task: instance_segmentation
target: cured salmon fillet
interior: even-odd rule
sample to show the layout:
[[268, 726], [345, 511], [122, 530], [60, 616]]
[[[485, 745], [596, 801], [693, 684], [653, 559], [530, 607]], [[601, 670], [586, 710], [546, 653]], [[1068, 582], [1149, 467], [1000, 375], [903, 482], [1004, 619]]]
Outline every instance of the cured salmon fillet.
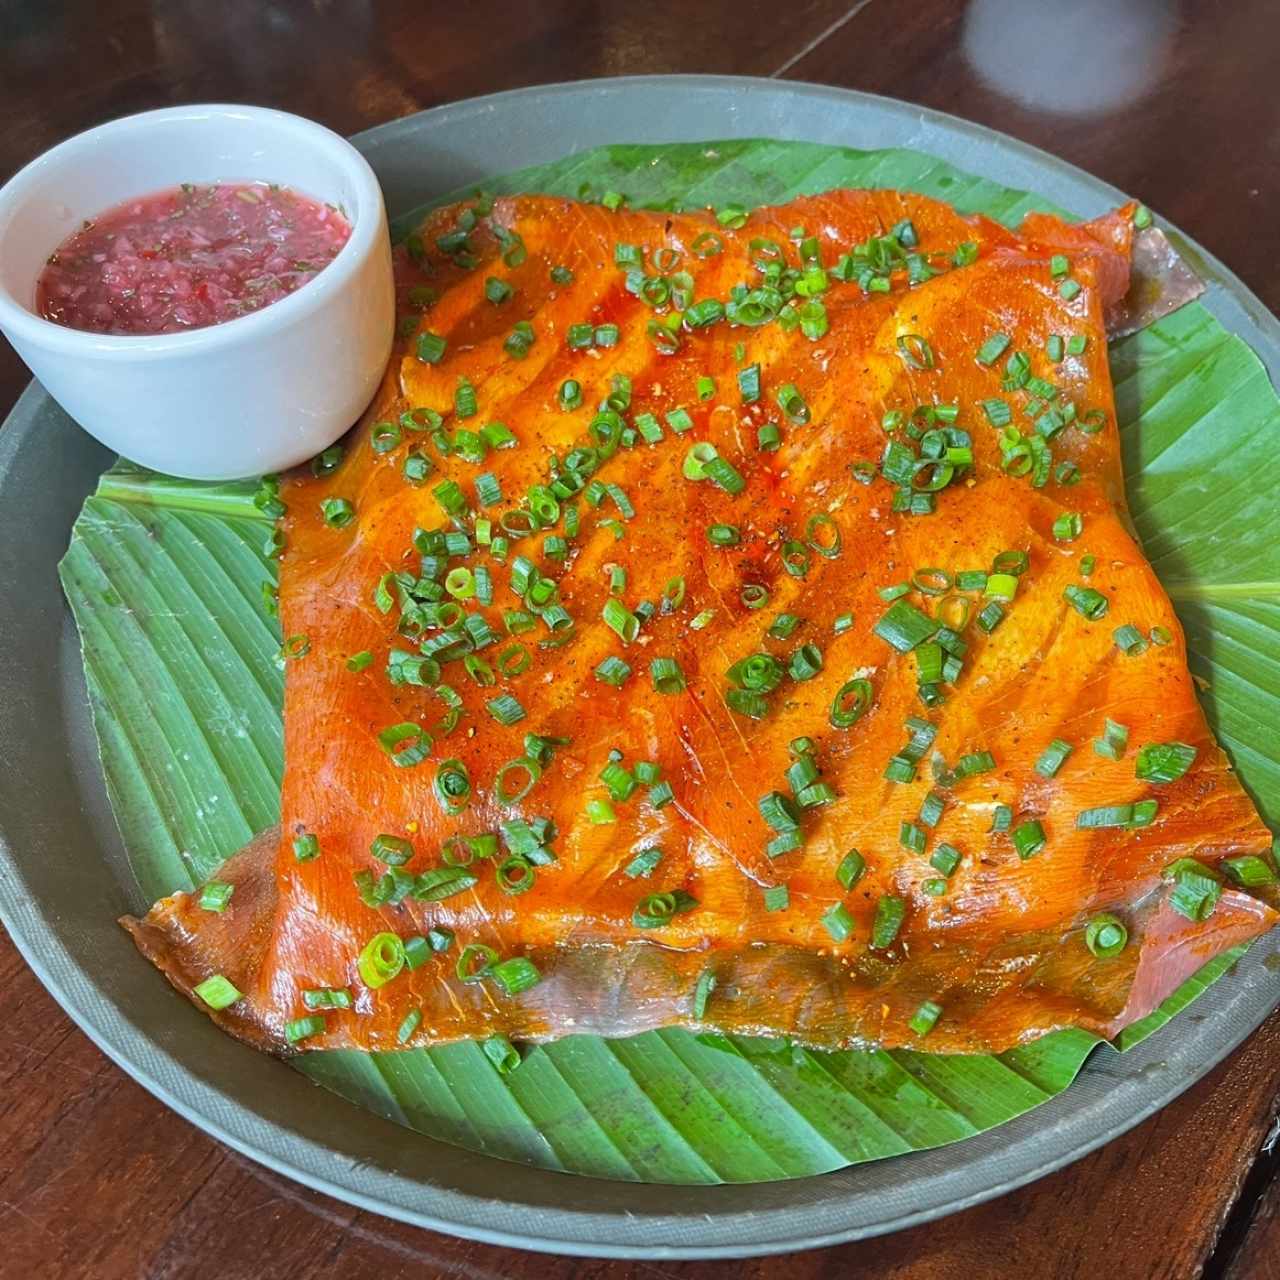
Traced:
[[378, 397], [344, 449], [287, 478], [279, 603], [287, 663], [282, 822], [218, 873], [234, 891], [221, 913], [179, 893], [128, 925], [145, 953], [186, 993], [216, 974], [233, 984], [212, 1016], [262, 1048], [392, 1048], [498, 1035], [537, 1040], [583, 1031], [618, 1036], [662, 1026], [789, 1036], [818, 1047], [910, 1045], [940, 1052], [996, 1052], [1067, 1025], [1110, 1035], [1148, 1011], [1205, 961], [1275, 923], [1266, 832], [1195, 700], [1180, 625], [1128, 526], [1104, 321], [1126, 291], [1131, 209], [1077, 227], [1035, 215], [1016, 233], [914, 194], [843, 190], [746, 214], [633, 212], [532, 195], [436, 210], [397, 261], [405, 333]]

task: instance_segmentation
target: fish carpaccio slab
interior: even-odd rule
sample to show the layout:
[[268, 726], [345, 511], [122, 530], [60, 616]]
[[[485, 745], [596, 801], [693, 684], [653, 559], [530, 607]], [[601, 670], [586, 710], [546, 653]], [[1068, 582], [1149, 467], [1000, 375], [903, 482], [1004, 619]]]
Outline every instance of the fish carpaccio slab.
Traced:
[[[377, 400], [345, 444], [343, 460], [287, 477], [279, 607], [287, 658], [282, 824], [229, 861], [217, 877], [235, 889], [220, 913], [180, 893], [129, 925], [142, 949], [184, 992], [221, 973], [243, 994], [214, 1018], [261, 1047], [384, 1049], [488, 1036], [626, 1035], [662, 1025], [789, 1036], [813, 1046], [910, 1045], [941, 1052], [996, 1052], [1065, 1025], [1111, 1034], [1142, 1015], [1215, 954], [1272, 926], [1271, 889], [1243, 890], [1226, 860], [1264, 854], [1271, 840], [1197, 706], [1178, 620], [1127, 523], [1104, 321], [1127, 289], [1131, 208], [1079, 227], [1032, 215], [1017, 233], [914, 194], [844, 190], [743, 216], [628, 211], [533, 195], [436, 210], [398, 258], [403, 335]], [[1170, 782], [1140, 764], [1142, 748], [1169, 742], [1195, 750], [1193, 764]], [[1191, 856], [1216, 879], [1179, 890], [1163, 869]], [[371, 986], [358, 957], [377, 934], [394, 934]], [[306, 991], [345, 991], [351, 1007], [309, 1010]], [[1099, 938], [1088, 927], [1105, 912], [1128, 932]]]

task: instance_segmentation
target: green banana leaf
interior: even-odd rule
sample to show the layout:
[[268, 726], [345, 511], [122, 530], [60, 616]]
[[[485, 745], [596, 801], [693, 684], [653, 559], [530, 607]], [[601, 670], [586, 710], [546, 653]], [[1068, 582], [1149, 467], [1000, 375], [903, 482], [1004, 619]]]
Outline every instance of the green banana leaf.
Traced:
[[[554, 1169], [618, 1179], [682, 1183], [744, 1182], [803, 1176], [957, 1140], [1007, 1121], [1065, 1090], [1099, 1041], [1084, 1031], [1062, 1031], [1000, 1056], [941, 1056], [907, 1051], [816, 1053], [779, 1041], [661, 1031], [622, 1040], [577, 1036], [531, 1050], [516, 1071], [501, 1076], [474, 1043], [395, 1053], [313, 1052], [294, 1063], [316, 1082], [391, 1119], [461, 1146]], [[171, 480], [122, 463], [106, 474], [76, 523], [60, 574], [82, 636], [86, 676], [110, 798], [137, 878], [139, 905], [206, 879], [223, 858], [277, 818], [282, 767], [280, 637], [262, 599], [275, 573], [264, 547], [269, 527], [252, 504], [252, 484], [204, 485]], [[1131, 505], [1141, 536], [1185, 623], [1209, 716], [1264, 814], [1274, 823], [1280, 815], [1280, 546], [1267, 522], [1274, 501], [1268, 476], [1280, 406], [1257, 357], [1196, 303], [1111, 349]], [[638, 206], [773, 202], [838, 186], [887, 186], [916, 190], [1015, 225], [1027, 210], [1052, 206], [910, 151], [861, 152], [812, 144], [742, 141], [691, 145], [607, 147], [497, 179], [487, 189], [599, 197], [616, 190]], [[1222, 955], [1114, 1044], [1121, 1051], [1156, 1031], [1239, 958], [1239, 950]]]

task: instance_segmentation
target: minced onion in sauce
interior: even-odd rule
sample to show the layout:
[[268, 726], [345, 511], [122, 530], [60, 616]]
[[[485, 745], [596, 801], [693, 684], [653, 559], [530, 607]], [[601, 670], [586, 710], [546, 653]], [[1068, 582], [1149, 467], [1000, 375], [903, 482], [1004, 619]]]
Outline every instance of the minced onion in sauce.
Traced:
[[66, 239], [50, 257], [36, 284], [36, 310], [42, 317], [70, 328], [106, 334], [137, 335], [172, 333], [215, 325], [261, 309], [299, 289], [332, 261], [350, 237], [351, 225], [337, 209], [283, 187], [258, 183], [225, 183], [200, 186], [188, 184], [133, 199], [102, 213]]

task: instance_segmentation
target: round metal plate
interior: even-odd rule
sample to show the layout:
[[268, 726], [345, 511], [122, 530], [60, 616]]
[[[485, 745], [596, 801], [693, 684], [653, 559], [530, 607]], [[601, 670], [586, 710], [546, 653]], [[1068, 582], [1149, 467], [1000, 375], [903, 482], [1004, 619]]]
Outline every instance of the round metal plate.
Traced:
[[[1068, 1092], [1007, 1126], [954, 1145], [798, 1181], [706, 1188], [616, 1184], [506, 1164], [411, 1133], [318, 1090], [299, 1074], [223, 1035], [140, 960], [115, 918], [141, 904], [110, 817], [93, 739], [77, 641], [55, 574], [72, 522], [110, 457], [32, 384], [0, 433], [0, 654], [0, 917], [44, 984], [87, 1034], [128, 1073], [186, 1118], [242, 1153], [305, 1184], [372, 1211], [479, 1240], [570, 1254], [659, 1258], [744, 1256], [794, 1250], [892, 1231], [989, 1199], [1070, 1162], [1139, 1122], [1190, 1085], [1259, 1025], [1276, 1000], [1276, 980], [1264, 967], [1265, 941], [1175, 1024], [1123, 1057], [1100, 1050]], [[1089, 216], [1121, 201], [1121, 193], [1050, 156], [993, 132], [909, 105], [847, 91], [750, 79], [698, 76], [606, 80], [516, 91], [440, 108], [369, 131], [355, 139], [379, 173], [393, 215], [455, 188], [600, 144], [768, 136], [870, 148], [908, 145]], [[1196, 245], [1177, 239], [1211, 285], [1205, 303], [1280, 375], [1280, 325], [1228, 270]]]

